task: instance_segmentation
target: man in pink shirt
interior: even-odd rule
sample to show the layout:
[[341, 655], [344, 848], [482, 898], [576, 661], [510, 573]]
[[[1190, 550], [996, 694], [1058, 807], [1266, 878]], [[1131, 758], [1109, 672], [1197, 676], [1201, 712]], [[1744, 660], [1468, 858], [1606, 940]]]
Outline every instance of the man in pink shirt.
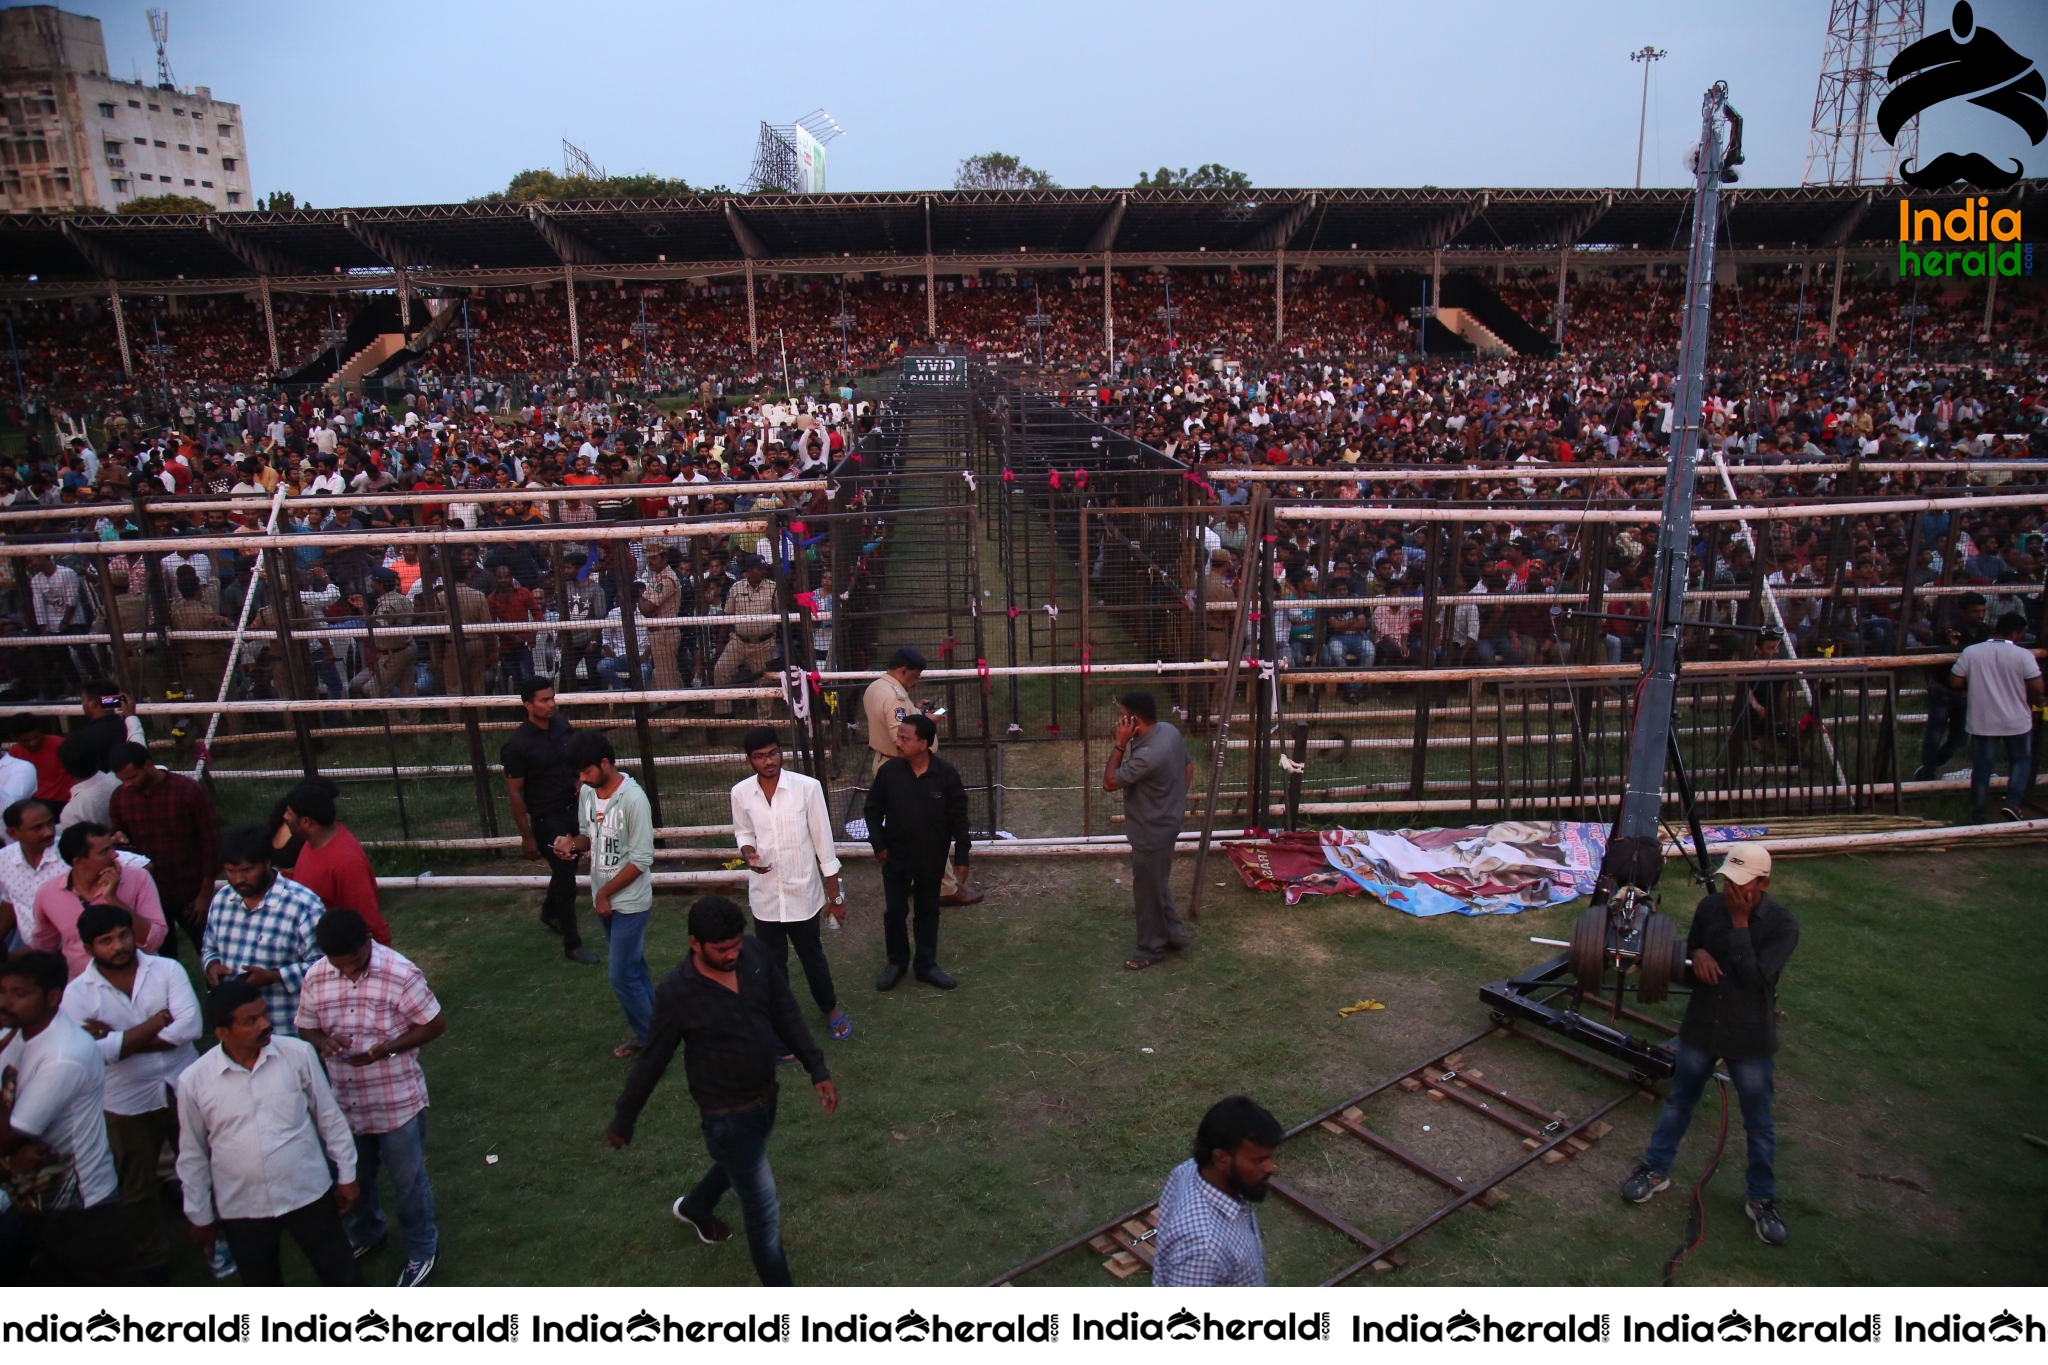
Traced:
[[319, 783], [303, 783], [288, 793], [285, 820], [293, 830], [306, 840], [289, 876], [319, 897], [328, 911], [347, 909], [361, 915], [374, 940], [388, 947], [391, 943], [390, 929], [381, 911], [374, 873], [362, 844], [338, 819], [333, 791]]
[[135, 940], [144, 951], [154, 952], [165, 940], [167, 928], [156, 888], [145, 861], [120, 857], [111, 830], [93, 822], [80, 822], [63, 831], [57, 842], [58, 857], [68, 866], [68, 873], [42, 886], [34, 899], [35, 928], [30, 946], [40, 951], [61, 952], [67, 964], [67, 979], [76, 979], [93, 960], [88, 946], [80, 941], [76, 925], [80, 914], [91, 904], [113, 905], [130, 912]]

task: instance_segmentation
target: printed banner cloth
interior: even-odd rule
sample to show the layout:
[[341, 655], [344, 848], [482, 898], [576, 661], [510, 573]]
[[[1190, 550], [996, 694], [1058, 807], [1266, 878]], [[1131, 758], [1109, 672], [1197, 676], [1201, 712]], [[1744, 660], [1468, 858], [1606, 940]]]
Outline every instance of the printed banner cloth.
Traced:
[[[1368, 893], [1391, 907], [1416, 916], [1509, 914], [1568, 902], [1592, 892], [1609, 833], [1605, 824], [1567, 821], [1507, 821], [1494, 824], [1424, 830], [1332, 830], [1283, 834], [1264, 841], [1226, 844], [1226, 853], [1247, 887], [1281, 891], [1291, 906], [1312, 895]], [[1705, 831], [1709, 844], [1762, 837], [1761, 827], [1712, 827]]]

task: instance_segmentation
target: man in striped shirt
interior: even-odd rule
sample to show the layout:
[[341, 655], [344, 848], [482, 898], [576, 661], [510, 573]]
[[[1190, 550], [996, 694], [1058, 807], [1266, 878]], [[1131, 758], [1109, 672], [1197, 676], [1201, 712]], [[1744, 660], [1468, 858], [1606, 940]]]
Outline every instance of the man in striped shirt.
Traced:
[[1275, 1166], [1274, 1153], [1284, 1133], [1273, 1115], [1243, 1095], [1220, 1100], [1204, 1117], [1195, 1138], [1192, 1158], [1173, 1169], [1160, 1197], [1153, 1282], [1156, 1287], [1262, 1287], [1266, 1284], [1263, 1245], [1254, 1206], [1265, 1198]]

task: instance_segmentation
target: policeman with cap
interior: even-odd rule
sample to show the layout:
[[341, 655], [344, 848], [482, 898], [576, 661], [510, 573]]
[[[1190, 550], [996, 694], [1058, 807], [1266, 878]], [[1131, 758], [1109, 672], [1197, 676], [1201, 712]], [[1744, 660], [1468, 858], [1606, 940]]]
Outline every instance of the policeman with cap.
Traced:
[[1727, 845], [1717, 873], [1722, 888], [1702, 898], [1686, 940], [1692, 989], [1676, 1045], [1676, 1065], [1665, 1104], [1641, 1161], [1619, 1190], [1625, 1201], [1641, 1204], [1671, 1185], [1669, 1174], [1694, 1110], [1717, 1061], [1722, 1062], [1739, 1098], [1747, 1145], [1746, 1210], [1759, 1238], [1770, 1246], [1784, 1245], [1787, 1231], [1778, 1210], [1774, 1172], [1773, 1073], [1778, 1045], [1776, 995], [1778, 980], [1796, 946], [1800, 929], [1792, 914], [1768, 895], [1772, 858], [1763, 845], [1745, 842]]

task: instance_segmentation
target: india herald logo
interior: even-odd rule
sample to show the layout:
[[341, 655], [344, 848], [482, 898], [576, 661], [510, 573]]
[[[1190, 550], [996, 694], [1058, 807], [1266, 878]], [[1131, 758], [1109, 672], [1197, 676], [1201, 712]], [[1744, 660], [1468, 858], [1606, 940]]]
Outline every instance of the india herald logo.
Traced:
[[[1877, 110], [1880, 135], [1893, 144], [1907, 122], [1932, 107], [1958, 98], [2007, 118], [2027, 134], [2033, 146], [2048, 136], [2048, 83], [2032, 59], [2016, 51], [1993, 31], [1978, 26], [1968, 0], [1957, 0], [1947, 29], [1928, 36], [1898, 52], [1885, 74], [1892, 87]], [[1923, 167], [1901, 164], [1900, 178], [1917, 188], [1934, 189], [1960, 181], [1989, 191], [2007, 189], [2024, 175], [2024, 166], [2015, 157], [2009, 171], [1977, 152], [1942, 152]]]

